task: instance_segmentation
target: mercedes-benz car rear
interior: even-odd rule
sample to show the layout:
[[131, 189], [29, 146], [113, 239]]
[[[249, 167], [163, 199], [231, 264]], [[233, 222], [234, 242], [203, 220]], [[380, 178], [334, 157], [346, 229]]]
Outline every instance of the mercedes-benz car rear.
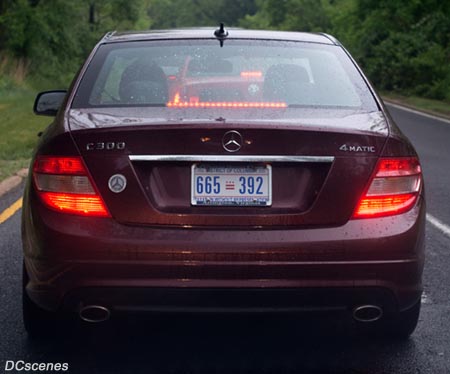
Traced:
[[57, 115], [40, 140], [34, 156], [24, 198], [23, 221], [24, 273], [24, 322], [29, 333], [44, 333], [60, 314], [77, 313], [86, 322], [101, 322], [121, 312], [273, 312], [342, 311], [350, 313], [357, 323], [405, 337], [416, 327], [420, 308], [425, 208], [422, 174], [417, 154], [392, 120], [360, 69], [337, 40], [324, 34], [202, 29], [119, 34], [109, 33], [97, 44], [67, 93], [59, 91], [40, 93], [34, 106], [37, 114]]

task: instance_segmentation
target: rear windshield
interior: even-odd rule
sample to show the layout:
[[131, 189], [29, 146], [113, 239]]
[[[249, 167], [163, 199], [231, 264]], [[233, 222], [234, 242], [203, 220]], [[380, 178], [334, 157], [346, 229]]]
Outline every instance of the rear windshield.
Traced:
[[[377, 111], [377, 106], [359, 72], [340, 46], [311, 43], [276, 41], [226, 40], [222, 48], [217, 40], [174, 40], [170, 41], [141, 41], [105, 44], [100, 46], [82, 79], [72, 105], [73, 108], [127, 107], [163, 107], [173, 111], [179, 108], [196, 110], [212, 108], [222, 108], [244, 112], [248, 109], [288, 110], [292, 108], [317, 108], [350, 109], [356, 111]], [[257, 110], [259, 116], [264, 117], [265, 110]]]

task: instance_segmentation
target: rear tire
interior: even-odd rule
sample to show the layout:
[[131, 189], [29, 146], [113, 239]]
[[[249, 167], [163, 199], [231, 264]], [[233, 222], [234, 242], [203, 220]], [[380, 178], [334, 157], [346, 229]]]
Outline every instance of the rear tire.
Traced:
[[47, 311], [41, 308], [34, 303], [27, 294], [26, 288], [29, 278], [25, 266], [23, 264], [22, 285], [22, 311], [24, 327], [30, 337], [43, 338], [50, 336], [55, 333], [55, 328], [58, 315], [56, 313]]
[[400, 312], [394, 317], [389, 320], [385, 329], [385, 332], [387, 336], [392, 338], [401, 340], [406, 339], [413, 333], [418, 323], [420, 313], [421, 305], [421, 300], [420, 300], [410, 308], [404, 311]]

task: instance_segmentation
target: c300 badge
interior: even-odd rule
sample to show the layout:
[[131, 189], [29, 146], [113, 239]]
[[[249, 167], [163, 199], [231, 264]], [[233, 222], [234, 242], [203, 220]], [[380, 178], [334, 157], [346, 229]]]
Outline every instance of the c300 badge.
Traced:
[[119, 193], [125, 190], [127, 183], [126, 177], [120, 174], [115, 174], [109, 178], [108, 185], [110, 190], [115, 193]]

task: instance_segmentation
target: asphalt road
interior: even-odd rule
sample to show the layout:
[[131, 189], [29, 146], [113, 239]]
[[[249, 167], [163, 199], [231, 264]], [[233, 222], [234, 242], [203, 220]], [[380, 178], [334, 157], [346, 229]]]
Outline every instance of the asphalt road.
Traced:
[[[217, 373], [357, 373], [450, 373], [450, 235], [427, 221], [427, 258], [424, 277], [425, 294], [419, 326], [413, 336], [406, 342], [390, 342], [365, 338], [354, 334], [350, 322], [345, 319], [305, 317], [304, 320], [255, 316], [194, 316], [157, 318], [144, 320], [128, 319], [111, 326], [79, 333], [63, 334], [58, 340], [34, 341], [28, 339], [21, 323], [20, 290], [21, 252], [20, 235], [20, 213], [16, 214], [0, 225], [0, 335], [0, 372], [16, 372], [5, 370], [6, 360], [47, 363], [69, 363], [69, 373]], [[415, 145], [421, 158], [426, 181], [429, 215], [444, 224], [450, 226], [450, 124], [391, 107], [391, 114]], [[0, 213], [22, 195], [21, 187], [0, 198]]]

